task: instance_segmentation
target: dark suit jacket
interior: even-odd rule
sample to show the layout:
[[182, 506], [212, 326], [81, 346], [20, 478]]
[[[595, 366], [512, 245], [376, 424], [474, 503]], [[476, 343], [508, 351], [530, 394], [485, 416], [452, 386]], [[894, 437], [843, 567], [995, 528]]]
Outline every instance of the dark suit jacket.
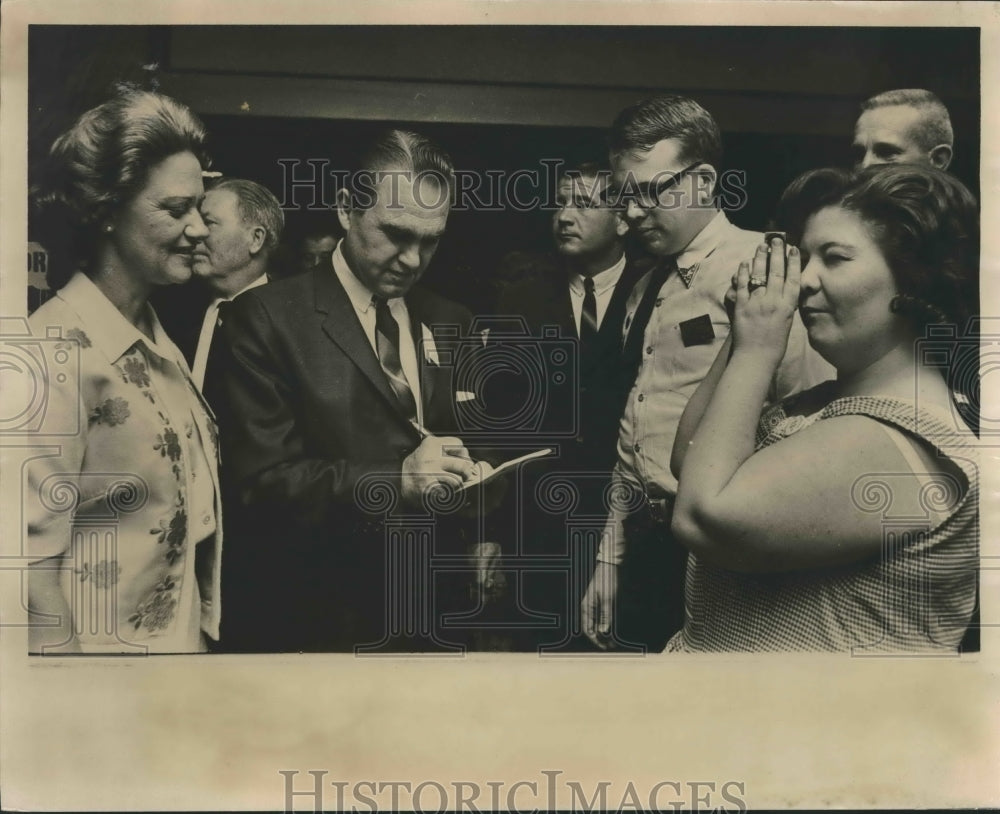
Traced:
[[[421, 443], [418, 433], [404, 416], [345, 291], [329, 267], [255, 288], [238, 297], [223, 325], [226, 359], [220, 367], [224, 397], [217, 405], [229, 511], [224, 521], [233, 544], [224, 555], [222, 646], [238, 650], [343, 650], [381, 638], [386, 627], [385, 505], [378, 505], [384, 496], [399, 488], [402, 461]], [[425, 427], [439, 435], [454, 433], [458, 422], [449, 353], [468, 329], [472, 317], [465, 309], [417, 287], [406, 298], [419, 355], [423, 324], [433, 332], [441, 365], [421, 363], [421, 389]], [[436, 522], [437, 544], [457, 546], [452, 534]]]
[[199, 280], [192, 280], [182, 285], [161, 286], [155, 289], [151, 297], [152, 304], [166, 332], [182, 352], [190, 368], [193, 363], [199, 337], [206, 310], [213, 298], [211, 291]]
[[[628, 296], [641, 274], [635, 263], [627, 263], [613, 293], [600, 326], [594, 354], [579, 363], [576, 392], [563, 388], [553, 388], [542, 432], [547, 428], [561, 435], [564, 428], [575, 422], [578, 430], [574, 439], [562, 445], [562, 461], [575, 468], [610, 469], [614, 464], [619, 421], [627, 395], [614, 385], [621, 352], [623, 323]], [[579, 339], [573, 314], [567, 272], [555, 258], [543, 276], [510, 285], [501, 296], [497, 309], [499, 315], [517, 315], [523, 318], [531, 335], [539, 338], [546, 329], [558, 328], [562, 337]], [[508, 392], [518, 392], [514, 386]]]

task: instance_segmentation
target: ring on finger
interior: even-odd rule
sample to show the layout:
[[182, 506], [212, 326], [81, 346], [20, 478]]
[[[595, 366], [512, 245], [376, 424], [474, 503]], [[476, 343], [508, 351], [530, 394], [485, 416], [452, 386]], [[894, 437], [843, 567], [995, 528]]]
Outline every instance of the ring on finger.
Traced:
[[751, 292], [759, 288], [765, 288], [767, 283], [766, 278], [755, 277], [751, 276], [748, 282], [748, 291]]

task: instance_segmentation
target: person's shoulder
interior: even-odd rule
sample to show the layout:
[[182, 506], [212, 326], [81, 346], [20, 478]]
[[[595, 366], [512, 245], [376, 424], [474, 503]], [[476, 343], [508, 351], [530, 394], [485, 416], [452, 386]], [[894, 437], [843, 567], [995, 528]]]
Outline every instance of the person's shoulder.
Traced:
[[313, 275], [307, 273], [281, 279], [273, 280], [245, 291], [237, 296], [233, 301], [236, 311], [248, 315], [257, 312], [265, 312], [273, 318], [288, 313], [300, 314], [304, 309], [313, 307], [315, 299]]
[[421, 320], [427, 322], [467, 325], [472, 321], [472, 313], [468, 308], [437, 293], [425, 287], [416, 285], [406, 297], [409, 307], [417, 312]]
[[736, 272], [739, 262], [751, 260], [757, 248], [763, 241], [763, 233], [740, 228], [727, 220], [715, 234], [715, 243], [702, 266], [708, 269], [706, 279], [711, 279], [713, 285], [718, 284], [727, 287], [731, 276]]
[[41, 326], [56, 324], [56, 320], [61, 320], [71, 315], [75, 316], [75, 312], [69, 308], [65, 301], [56, 294], [53, 294], [28, 317], [28, 323], [34, 332]]
[[724, 233], [723, 239], [726, 244], [741, 248], [748, 247], [753, 250], [764, 241], [764, 232], [753, 230], [749, 230], [738, 226], [727, 220], [728, 224]]
[[236, 300], [253, 296], [265, 302], [276, 301], [286, 301], [296, 294], [311, 293], [315, 286], [315, 272], [306, 272], [295, 275], [268, 280], [266, 284], [256, 286], [242, 293]]
[[28, 318], [28, 326], [33, 337], [52, 340], [56, 343], [66, 340], [77, 343], [82, 351], [93, 346], [88, 335], [88, 319], [93, 322], [94, 315], [90, 314], [56, 294], [35, 310]]

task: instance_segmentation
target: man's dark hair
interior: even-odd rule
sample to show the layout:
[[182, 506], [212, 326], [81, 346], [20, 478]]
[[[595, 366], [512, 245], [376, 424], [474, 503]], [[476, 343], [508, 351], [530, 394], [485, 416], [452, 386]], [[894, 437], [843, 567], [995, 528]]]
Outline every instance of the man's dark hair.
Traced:
[[580, 179], [596, 180], [603, 181], [605, 185], [609, 184], [611, 179], [611, 171], [610, 164], [605, 161], [593, 160], [570, 164], [560, 165], [556, 178], [557, 186], [565, 181], [576, 181]]
[[680, 159], [685, 165], [701, 160], [719, 171], [722, 158], [721, 134], [718, 125], [709, 112], [692, 99], [675, 95], [661, 95], [643, 101], [622, 110], [611, 125], [609, 136], [610, 155], [615, 156], [628, 152], [646, 153], [664, 139], [677, 139], [681, 145]]
[[374, 190], [379, 172], [398, 171], [412, 174], [413, 180], [427, 177], [432, 178], [446, 190], [450, 199], [454, 186], [454, 167], [450, 157], [444, 149], [426, 137], [411, 131], [392, 128], [378, 136], [368, 147], [361, 156], [349, 185], [353, 208], [368, 209], [374, 204]]

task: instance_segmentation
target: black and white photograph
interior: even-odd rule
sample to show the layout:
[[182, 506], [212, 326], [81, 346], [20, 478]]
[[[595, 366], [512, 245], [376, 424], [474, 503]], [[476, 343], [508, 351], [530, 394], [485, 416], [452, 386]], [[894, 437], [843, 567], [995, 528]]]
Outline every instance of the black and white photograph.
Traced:
[[713, 810], [991, 806], [1000, 801], [996, 667], [996, 446], [989, 375], [998, 341], [995, 141], [998, 30], [989, 5], [969, 3], [381, 3], [333, 8], [320, 2], [133, 6], [102, 0], [91, 14], [67, 2], [4, 4], [0, 310], [2, 553], [0, 792], [15, 810]]

